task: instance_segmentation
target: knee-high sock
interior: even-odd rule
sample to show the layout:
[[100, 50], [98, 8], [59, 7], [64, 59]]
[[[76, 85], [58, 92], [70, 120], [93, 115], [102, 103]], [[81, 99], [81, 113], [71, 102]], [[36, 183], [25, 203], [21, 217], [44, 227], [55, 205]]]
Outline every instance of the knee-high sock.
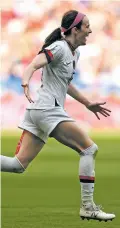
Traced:
[[17, 157], [9, 157], [1, 155], [0, 154], [1, 166], [1, 171], [6, 172], [8, 172], [21, 173], [25, 171], [25, 169], [18, 159]]
[[79, 177], [81, 185], [81, 200], [83, 205], [91, 203], [93, 203], [94, 184], [95, 180], [95, 155], [98, 150], [98, 148], [96, 144], [93, 144], [93, 145], [86, 149], [87, 150], [82, 151], [80, 160], [79, 165]]

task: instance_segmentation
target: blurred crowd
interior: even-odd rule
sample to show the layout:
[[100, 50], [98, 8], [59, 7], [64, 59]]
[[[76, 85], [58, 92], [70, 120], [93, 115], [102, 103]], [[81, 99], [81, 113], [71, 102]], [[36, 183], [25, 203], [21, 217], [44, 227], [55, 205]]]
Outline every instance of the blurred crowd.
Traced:
[[[77, 112], [78, 108], [76, 107], [76, 103], [71, 100], [69, 96], [66, 102], [66, 107], [71, 116], [77, 120], [82, 121], [84, 125], [97, 128], [114, 127], [120, 127], [120, 74], [120, 1], [111, 1], [106, 0], [96, 1], [72, 0], [68, 1], [50, 0], [5, 0], [1, 2], [1, 44], [0, 48], [1, 64], [1, 69], [0, 73], [1, 77], [0, 81], [1, 89], [2, 113], [2, 128], [14, 128], [19, 122], [19, 116], [22, 116], [27, 104], [27, 101], [23, 93], [23, 89], [21, 86], [21, 80], [25, 68], [39, 51], [43, 44], [45, 39], [53, 30], [61, 25], [61, 19], [64, 13], [69, 10], [74, 9], [84, 13], [89, 18], [92, 31], [87, 41], [87, 46], [80, 46], [80, 58], [78, 62], [76, 72], [73, 81], [73, 83], [83, 91], [83, 93], [97, 101], [107, 101], [108, 106], [113, 110], [111, 117], [104, 120], [104, 118], [100, 122], [95, 120], [91, 114], [88, 118], [89, 113], [85, 112], [81, 107], [80, 113]], [[41, 75], [41, 71], [39, 70], [34, 73], [33, 79], [31, 81], [31, 91], [34, 99], [36, 89], [39, 87]]]
[[[73, 81], [80, 89], [87, 89], [93, 92], [93, 85], [94, 87], [94, 94], [99, 93], [106, 96], [114, 96], [118, 98], [120, 95], [120, 78], [119, 74], [120, 70], [120, 1], [86, 1], [82, 0], [60, 1], [52, 0], [48, 1], [34, 0], [15, 0], [17, 1], [9, 0], [4, 0], [2, 3], [2, 9], [1, 14], [2, 18], [1, 22], [2, 26], [2, 38], [0, 50], [1, 59], [2, 61], [1, 74], [2, 96], [7, 92], [16, 92], [21, 95], [22, 91], [20, 84], [24, 69], [26, 66], [38, 52], [40, 50], [47, 35], [57, 27], [60, 27], [61, 18], [65, 12], [71, 9], [75, 9], [85, 13], [90, 21], [92, 32], [88, 39], [87, 45], [79, 48], [81, 53], [77, 68], [75, 77]], [[36, 72], [33, 81], [33, 88], [36, 88], [40, 79], [40, 72]]]
[[[80, 58], [77, 67], [76, 73], [73, 82], [75, 84], [81, 89], [83, 89], [94, 96], [100, 95], [107, 96], [111, 96], [116, 99], [120, 99], [120, 75], [119, 77], [120, 69], [120, 1], [96, 1], [72, 0], [68, 1], [44, 0], [4, 0], [1, 4], [1, 39], [2, 37], [0, 50], [1, 60], [1, 80], [0, 80], [2, 91], [2, 97], [9, 93], [14, 93], [20, 96], [24, 93], [20, 86], [23, 73], [26, 66], [39, 51], [47, 35], [57, 27], [60, 27], [61, 18], [66, 11], [73, 9], [80, 11], [86, 14], [90, 21], [92, 32], [89, 37], [86, 46], [80, 47]], [[38, 86], [40, 79], [40, 72], [37, 70], [32, 81], [32, 87], [33, 91]]]

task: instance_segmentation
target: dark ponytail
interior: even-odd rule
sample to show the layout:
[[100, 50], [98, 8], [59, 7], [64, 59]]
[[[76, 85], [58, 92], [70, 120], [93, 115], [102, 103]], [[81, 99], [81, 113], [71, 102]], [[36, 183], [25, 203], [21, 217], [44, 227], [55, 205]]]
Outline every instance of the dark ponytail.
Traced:
[[42, 48], [43, 49], [48, 46], [50, 45], [54, 42], [58, 40], [61, 40], [63, 38], [61, 34], [61, 29], [59, 28], [55, 29], [45, 40], [45, 42]]
[[[71, 10], [67, 12], [63, 15], [63, 17], [61, 23], [61, 27], [67, 28], [66, 29], [70, 27], [71, 23], [72, 24], [78, 13], [79, 12], [75, 10]], [[61, 29], [59, 28], [55, 29], [45, 40], [45, 42], [42, 48], [41, 53], [43, 50], [43, 49], [50, 45], [54, 42], [58, 40], [64, 39], [63, 38], [63, 37], [61, 33]], [[65, 37], [66, 36], [71, 34], [71, 29], [70, 29], [66, 32], [64, 32]], [[82, 24], [82, 21], [80, 21], [80, 23], [75, 26], [80, 29]]]

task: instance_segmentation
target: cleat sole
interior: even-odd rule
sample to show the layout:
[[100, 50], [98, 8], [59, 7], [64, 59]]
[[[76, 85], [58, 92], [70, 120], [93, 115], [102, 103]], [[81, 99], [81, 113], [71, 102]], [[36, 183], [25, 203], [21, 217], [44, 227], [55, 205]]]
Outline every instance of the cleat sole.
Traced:
[[115, 218], [111, 219], [107, 219], [107, 220], [96, 218], [88, 217], [80, 216], [82, 220], [89, 220], [87, 221], [92, 220], [96, 220], [100, 222], [106, 222], [111, 221]]
[[81, 216], [80, 216], [83, 221], [84, 219], [86, 218]]

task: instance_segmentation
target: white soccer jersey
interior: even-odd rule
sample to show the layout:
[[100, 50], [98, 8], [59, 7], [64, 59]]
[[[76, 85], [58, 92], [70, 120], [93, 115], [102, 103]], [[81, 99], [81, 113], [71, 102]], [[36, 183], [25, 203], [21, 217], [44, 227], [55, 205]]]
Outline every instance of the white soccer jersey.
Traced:
[[38, 90], [38, 96], [34, 103], [29, 104], [29, 107], [26, 109], [50, 109], [55, 106], [55, 101], [60, 106], [64, 107], [64, 104], [68, 87], [72, 79], [73, 79], [75, 67], [77, 63], [77, 61], [79, 57], [79, 51], [80, 50], [76, 49], [73, 54], [68, 43], [64, 40], [60, 40], [53, 43], [49, 46], [44, 49], [44, 53], [45, 53], [48, 60], [48, 64], [47, 65], [43, 67], [42, 84], [42, 85]]

